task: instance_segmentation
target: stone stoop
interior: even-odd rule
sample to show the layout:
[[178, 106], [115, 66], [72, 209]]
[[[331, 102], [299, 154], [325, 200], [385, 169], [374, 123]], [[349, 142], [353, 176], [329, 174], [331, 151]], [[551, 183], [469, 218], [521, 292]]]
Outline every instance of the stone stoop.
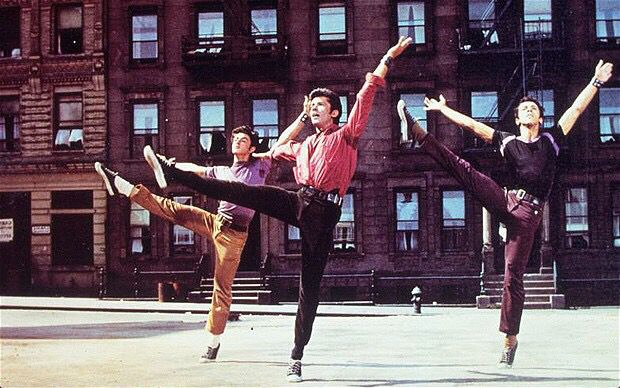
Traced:
[[[262, 280], [258, 272], [238, 272], [233, 282], [232, 289], [233, 304], [271, 304], [271, 291], [263, 289]], [[213, 296], [213, 277], [201, 279], [199, 288], [190, 292], [188, 298], [190, 302], [205, 303], [211, 304]]]
[[[525, 300], [524, 309], [561, 309], [565, 308], [565, 298], [563, 294], [557, 294], [554, 286], [553, 273], [549, 273], [548, 269], [542, 269], [541, 273], [533, 274], [529, 273], [524, 275]], [[503, 285], [503, 274], [501, 275], [486, 275], [483, 279], [485, 294], [476, 297], [476, 303], [478, 308], [501, 308]]]

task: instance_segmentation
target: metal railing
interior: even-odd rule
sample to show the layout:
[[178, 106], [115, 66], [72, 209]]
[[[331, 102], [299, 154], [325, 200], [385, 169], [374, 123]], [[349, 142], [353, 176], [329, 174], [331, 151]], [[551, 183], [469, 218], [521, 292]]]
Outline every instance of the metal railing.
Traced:
[[182, 39], [182, 56], [184, 60], [238, 60], [269, 57], [276, 58], [281, 58], [285, 56], [288, 49], [285, 37], [281, 34], [274, 34], [268, 35], [241, 36], [190, 37], [185, 35]]

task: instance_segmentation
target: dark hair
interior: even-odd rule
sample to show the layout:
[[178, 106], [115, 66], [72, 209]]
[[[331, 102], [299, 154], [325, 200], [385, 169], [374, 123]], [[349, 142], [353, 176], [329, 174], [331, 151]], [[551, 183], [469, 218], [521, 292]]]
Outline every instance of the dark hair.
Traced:
[[316, 97], [325, 97], [327, 98], [332, 110], [338, 110], [338, 115], [333, 118], [333, 122], [337, 124], [339, 123], [339, 120], [342, 114], [342, 106], [338, 94], [329, 89], [325, 88], [316, 88], [310, 92], [309, 97], [310, 101]]
[[242, 125], [244, 126], [237, 127], [232, 130], [232, 135], [239, 134], [237, 133], [242, 133], [248, 135], [251, 141], [251, 146], [256, 147], [258, 147], [259, 143], [259, 137], [257, 133], [249, 126], [247, 125]]
[[535, 98], [531, 96], [523, 96], [519, 101], [517, 105], [513, 110], [515, 119], [516, 118], [518, 118], [518, 108], [521, 103], [528, 102], [532, 102], [538, 107], [540, 114], [541, 118], [542, 117], [544, 113], [544, 109], [541, 103]]

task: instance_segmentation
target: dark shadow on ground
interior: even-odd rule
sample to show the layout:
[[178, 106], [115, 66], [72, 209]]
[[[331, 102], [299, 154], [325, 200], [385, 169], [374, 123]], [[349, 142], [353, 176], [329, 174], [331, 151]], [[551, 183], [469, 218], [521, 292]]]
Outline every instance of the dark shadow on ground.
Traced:
[[150, 321], [148, 322], [122, 322], [87, 324], [53, 325], [45, 326], [21, 327], [0, 327], [0, 339], [48, 339], [53, 340], [76, 339], [120, 339], [153, 337], [168, 334], [172, 332], [203, 329], [205, 323], [197, 322], [186, 323], [179, 321]]

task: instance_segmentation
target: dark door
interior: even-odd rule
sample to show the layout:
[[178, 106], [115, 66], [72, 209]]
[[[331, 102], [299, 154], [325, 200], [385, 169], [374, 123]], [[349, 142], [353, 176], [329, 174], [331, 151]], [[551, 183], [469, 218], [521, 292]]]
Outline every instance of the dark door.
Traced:
[[238, 271], [258, 271], [260, 267], [260, 243], [261, 239], [260, 222], [260, 214], [256, 213], [255, 214], [249, 226], [248, 238], [241, 256], [241, 260]]
[[30, 231], [31, 227], [30, 212], [30, 192], [24, 192], [0, 193], [0, 227], [2, 231], [0, 242], [0, 295], [23, 295], [29, 293], [31, 282], [30, 244], [31, 246]]

